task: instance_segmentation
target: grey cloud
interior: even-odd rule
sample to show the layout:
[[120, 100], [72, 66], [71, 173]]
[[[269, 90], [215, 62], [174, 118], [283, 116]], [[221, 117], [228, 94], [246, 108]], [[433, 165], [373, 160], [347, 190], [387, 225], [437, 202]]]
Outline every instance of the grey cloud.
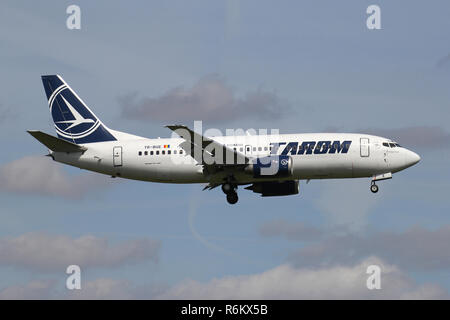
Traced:
[[56, 281], [51, 279], [47, 280], [33, 280], [28, 283], [20, 285], [16, 285], [10, 286], [0, 290], [0, 300], [28, 300], [47, 299], [51, 299], [55, 288]]
[[7, 120], [16, 117], [16, 115], [12, 110], [12, 109], [5, 107], [1, 102], [0, 104], [0, 123], [2, 123]]
[[339, 265], [351, 262], [355, 263], [369, 256], [374, 255], [401, 267], [406, 269], [415, 271], [448, 270], [450, 267], [450, 253], [448, 249], [448, 243], [450, 243], [450, 226], [447, 225], [435, 230], [430, 230], [420, 227], [415, 227], [400, 233], [394, 232], [380, 232], [369, 235], [364, 235], [350, 234], [334, 236], [330, 237], [322, 242], [305, 246], [292, 253], [288, 260], [298, 267], [305, 267]]
[[62, 165], [51, 160], [51, 158], [42, 156], [29, 156], [4, 164], [0, 168], [0, 191], [4, 192], [59, 196], [70, 198], [80, 198], [94, 191], [102, 190], [106, 187], [115, 183], [112, 178], [93, 173], [88, 173], [72, 176], [66, 173], [62, 169]]
[[390, 129], [378, 129], [370, 128], [372, 129], [357, 130], [360, 132], [369, 133], [384, 137], [393, 139], [405, 147], [420, 148], [426, 148], [430, 149], [437, 148], [448, 148], [450, 145], [450, 134], [442, 128], [437, 126], [414, 126], [412, 127]]
[[227, 85], [223, 79], [217, 75], [214, 74], [203, 77], [191, 88], [178, 87], [170, 90], [162, 96], [155, 98], [142, 98], [138, 99], [135, 94], [130, 94], [119, 98], [119, 103], [122, 108], [122, 115], [126, 118], [145, 121], [177, 122], [198, 120], [222, 123], [244, 117], [253, 117], [261, 119], [270, 119], [279, 118], [284, 115], [287, 108], [287, 104], [279, 99], [275, 93], [266, 91], [259, 89], [255, 91], [249, 92], [243, 97], [237, 97], [234, 93], [231, 87]]
[[445, 66], [450, 63], [450, 54], [446, 55], [448, 56], [443, 57], [437, 61], [436, 66], [437, 68], [441, 68]]
[[148, 261], [157, 261], [161, 244], [159, 240], [144, 238], [126, 241], [118, 244], [110, 244], [107, 239], [88, 235], [77, 238], [73, 238], [61, 235], [52, 235], [44, 233], [29, 233], [16, 237], [9, 237], [0, 239], [0, 265], [5, 266], [11, 266], [24, 268], [32, 270], [48, 272], [65, 270], [69, 265], [74, 264], [78, 265], [82, 268], [97, 267], [114, 267]]

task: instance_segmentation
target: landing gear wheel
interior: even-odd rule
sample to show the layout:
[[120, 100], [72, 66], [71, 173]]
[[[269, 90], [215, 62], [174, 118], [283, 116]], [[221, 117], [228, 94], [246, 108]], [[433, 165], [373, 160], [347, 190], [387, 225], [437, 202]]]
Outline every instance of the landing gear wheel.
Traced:
[[378, 186], [374, 183], [373, 183], [370, 188], [371, 192], [373, 193], [377, 193], [379, 189]]
[[238, 196], [236, 192], [231, 192], [233, 193], [228, 193], [226, 197], [227, 198], [227, 202], [230, 204], [234, 204], [238, 202]]
[[231, 184], [229, 183], [225, 183], [223, 184], [222, 185], [222, 191], [226, 194], [227, 194], [233, 191], [233, 188]]

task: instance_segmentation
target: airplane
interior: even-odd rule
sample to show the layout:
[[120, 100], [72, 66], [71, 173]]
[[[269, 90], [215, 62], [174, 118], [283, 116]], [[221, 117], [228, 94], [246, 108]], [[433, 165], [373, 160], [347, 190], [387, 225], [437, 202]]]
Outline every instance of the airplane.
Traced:
[[48, 148], [49, 155], [53, 160], [61, 163], [115, 177], [153, 182], [185, 184], [190, 183], [200, 183], [207, 184], [203, 190], [210, 190], [220, 186], [230, 204], [238, 203], [237, 188], [242, 186], [264, 197], [294, 195], [299, 193], [299, 181], [317, 179], [360, 178], [371, 178], [370, 189], [373, 193], [379, 192], [377, 181], [391, 179], [393, 174], [412, 166], [419, 162], [421, 158], [418, 154], [403, 147], [393, 140], [378, 136], [358, 133], [304, 133], [300, 134], [232, 135], [212, 137], [205, 136], [184, 125], [166, 125], [173, 133], [173, 137], [152, 139], [110, 129], [93, 113], [83, 101], [59, 75], [43, 75], [42, 79], [57, 137], [35, 130], [26, 131]]

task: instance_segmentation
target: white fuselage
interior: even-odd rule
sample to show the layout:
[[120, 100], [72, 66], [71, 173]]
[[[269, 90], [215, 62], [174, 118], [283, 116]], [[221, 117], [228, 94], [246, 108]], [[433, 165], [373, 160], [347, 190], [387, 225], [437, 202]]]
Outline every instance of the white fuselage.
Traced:
[[[234, 174], [237, 181], [241, 184], [251, 183], [256, 181], [316, 179], [369, 177], [386, 173], [394, 173], [404, 169], [418, 162], [419, 156], [413, 152], [397, 145], [393, 147], [385, 145], [394, 142], [389, 139], [364, 134], [326, 133], [308, 133], [302, 134], [229, 136], [211, 137], [216, 141], [251, 158], [263, 157], [271, 154], [275, 155], [285, 154], [291, 156], [293, 169], [291, 176], [283, 179], [268, 176], [263, 178], [256, 178], [242, 171]], [[156, 139], [150, 139], [135, 137], [127, 139], [120, 139], [116, 141], [85, 144], [89, 148], [83, 153], [70, 153], [52, 152], [52, 156], [56, 161], [99, 173], [131, 179], [146, 181], [170, 183], [202, 183], [221, 182], [226, 175], [226, 171], [218, 174], [210, 175], [204, 172], [203, 167], [183, 151], [180, 145], [184, 140], [180, 138]], [[335, 150], [330, 153], [331, 147], [326, 143], [335, 141], [344, 142], [350, 142], [347, 150]], [[320, 146], [315, 149], [302, 149], [301, 145], [306, 142], [313, 142]]]

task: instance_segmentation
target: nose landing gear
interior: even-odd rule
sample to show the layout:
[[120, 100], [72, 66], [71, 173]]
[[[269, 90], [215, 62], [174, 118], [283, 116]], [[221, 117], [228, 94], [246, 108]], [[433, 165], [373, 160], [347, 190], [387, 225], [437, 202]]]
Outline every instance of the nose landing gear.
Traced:
[[375, 183], [375, 181], [373, 181], [370, 187], [371, 192], [373, 193], [377, 193], [379, 189], [379, 188]]
[[392, 178], [392, 173], [390, 172], [387, 173], [375, 175], [373, 176], [371, 184], [370, 189], [372, 193], [376, 193], [379, 191], [379, 187], [376, 185], [376, 181], [380, 181], [390, 179]]

